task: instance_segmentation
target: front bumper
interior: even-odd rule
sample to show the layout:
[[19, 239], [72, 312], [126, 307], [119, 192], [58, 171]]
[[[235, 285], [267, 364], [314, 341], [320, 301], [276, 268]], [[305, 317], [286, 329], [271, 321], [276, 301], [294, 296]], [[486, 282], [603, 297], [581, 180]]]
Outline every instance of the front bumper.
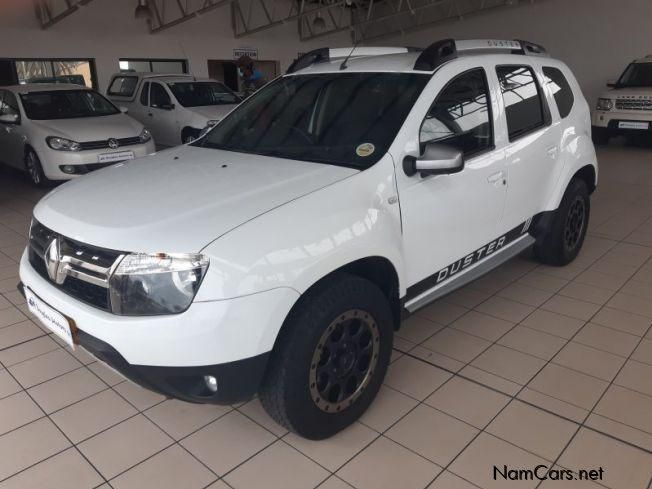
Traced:
[[99, 155], [110, 153], [119, 153], [125, 151], [132, 151], [134, 154], [134, 158], [140, 158], [156, 152], [154, 141], [151, 140], [146, 143], [136, 145], [124, 146], [114, 150], [108, 148], [93, 150], [87, 150], [75, 152], [57, 151], [45, 146], [37, 147], [37, 152], [46, 177], [51, 180], [67, 180], [81, 176], [83, 170], [76, 174], [69, 174], [62, 171], [60, 167], [66, 165], [75, 166], [79, 166], [90, 169], [95, 169], [93, 165], [99, 164]]
[[[24, 252], [20, 265], [21, 282], [49, 305], [67, 317], [73, 319], [79, 332], [78, 343], [92, 354], [141, 385], [164, 394], [196, 402], [231, 403], [250, 397], [257, 389], [265, 369], [266, 361], [285, 317], [298, 297], [298, 293], [291, 289], [281, 288], [233, 299], [193, 303], [186, 312], [175, 315], [148, 317], [133, 317], [117, 316], [83, 303], [67, 294], [35, 272]], [[217, 378], [218, 392], [208, 396], [203, 381], [204, 375], [211, 375]]]

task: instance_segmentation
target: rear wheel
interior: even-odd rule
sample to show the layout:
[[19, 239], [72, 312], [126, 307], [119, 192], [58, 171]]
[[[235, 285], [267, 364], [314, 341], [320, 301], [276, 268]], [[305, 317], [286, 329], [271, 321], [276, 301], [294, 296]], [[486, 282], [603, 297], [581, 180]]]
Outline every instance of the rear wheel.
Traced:
[[362, 415], [377, 394], [389, 364], [393, 335], [393, 318], [387, 299], [374, 283], [358, 277], [342, 273], [333, 275], [307, 293], [286, 320], [271, 357], [269, 367], [259, 393], [264, 408], [278, 423], [304, 437], [311, 439], [322, 439], [331, 436], [350, 425]]
[[588, 227], [590, 212], [590, 199], [587, 184], [583, 180], [575, 178], [571, 181], [562, 199], [560, 206], [555, 212], [549, 229], [538, 239], [534, 249], [537, 257], [542, 263], [558, 266], [563, 266], [573, 261], [577, 256], [582, 247]]
[[52, 183], [45, 175], [38, 155], [30, 147], [26, 151], [24, 160], [25, 168], [30, 179], [33, 184], [38, 187], [47, 187]]

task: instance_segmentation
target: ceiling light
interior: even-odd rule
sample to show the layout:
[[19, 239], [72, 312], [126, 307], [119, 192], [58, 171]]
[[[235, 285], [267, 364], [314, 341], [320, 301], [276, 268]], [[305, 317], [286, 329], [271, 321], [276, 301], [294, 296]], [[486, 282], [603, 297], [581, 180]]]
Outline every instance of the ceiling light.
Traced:
[[324, 18], [322, 18], [320, 13], [317, 13], [317, 14], [313, 21], [313, 27], [318, 30], [325, 29], [326, 25]]
[[138, 0], [138, 5], [135, 10], [134, 15], [136, 19], [144, 19], [148, 20], [152, 18], [152, 12], [150, 8], [147, 0]]

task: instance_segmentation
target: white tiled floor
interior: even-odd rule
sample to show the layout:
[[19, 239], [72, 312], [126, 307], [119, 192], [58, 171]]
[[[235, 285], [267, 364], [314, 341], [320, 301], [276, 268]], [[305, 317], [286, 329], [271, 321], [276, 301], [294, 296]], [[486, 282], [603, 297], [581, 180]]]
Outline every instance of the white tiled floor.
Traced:
[[[67, 350], [32, 321], [17, 290], [17, 262], [24, 246], [31, 209], [41, 195], [13, 173], [0, 169], [0, 488], [282, 488], [429, 488], [438, 489], [501, 488], [576, 488], [649, 489], [652, 475], [652, 150], [640, 148], [611, 147], [600, 150], [600, 187], [594, 198], [590, 231], [583, 251], [575, 264], [561, 269], [541, 266], [524, 255], [410, 318], [397, 335], [393, 363], [378, 398], [357, 424], [328, 441], [310, 442], [288, 433], [268, 418], [257, 400], [230, 407], [192, 405], [167, 399], [127, 382], [83, 352]], [[602, 482], [507, 481], [493, 478], [493, 465], [528, 469], [540, 464], [574, 470], [604, 467]]]

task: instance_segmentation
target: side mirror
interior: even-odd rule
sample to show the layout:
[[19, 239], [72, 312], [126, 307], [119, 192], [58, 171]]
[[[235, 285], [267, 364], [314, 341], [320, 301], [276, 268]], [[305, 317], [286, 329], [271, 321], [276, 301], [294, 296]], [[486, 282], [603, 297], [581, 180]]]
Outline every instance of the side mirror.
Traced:
[[127, 107], [121, 106], [119, 108], [120, 112], [124, 114], [128, 114], [129, 111]]
[[20, 118], [18, 114], [2, 114], [4, 115], [0, 115], [0, 123], [11, 124], [16, 124], [19, 122]]
[[422, 177], [429, 175], [454, 174], [462, 171], [464, 167], [464, 155], [461, 151], [453, 147], [435, 143], [430, 143], [426, 145], [423, 155], [417, 158], [409, 156], [405, 157], [403, 164], [404, 171], [408, 176], [412, 176], [419, 172]]
[[160, 106], [161, 109], [170, 111], [174, 110], [175, 106], [174, 104], [165, 104]]
[[606, 85], [609, 88], [615, 88], [617, 85], [617, 80], [609, 80]]

